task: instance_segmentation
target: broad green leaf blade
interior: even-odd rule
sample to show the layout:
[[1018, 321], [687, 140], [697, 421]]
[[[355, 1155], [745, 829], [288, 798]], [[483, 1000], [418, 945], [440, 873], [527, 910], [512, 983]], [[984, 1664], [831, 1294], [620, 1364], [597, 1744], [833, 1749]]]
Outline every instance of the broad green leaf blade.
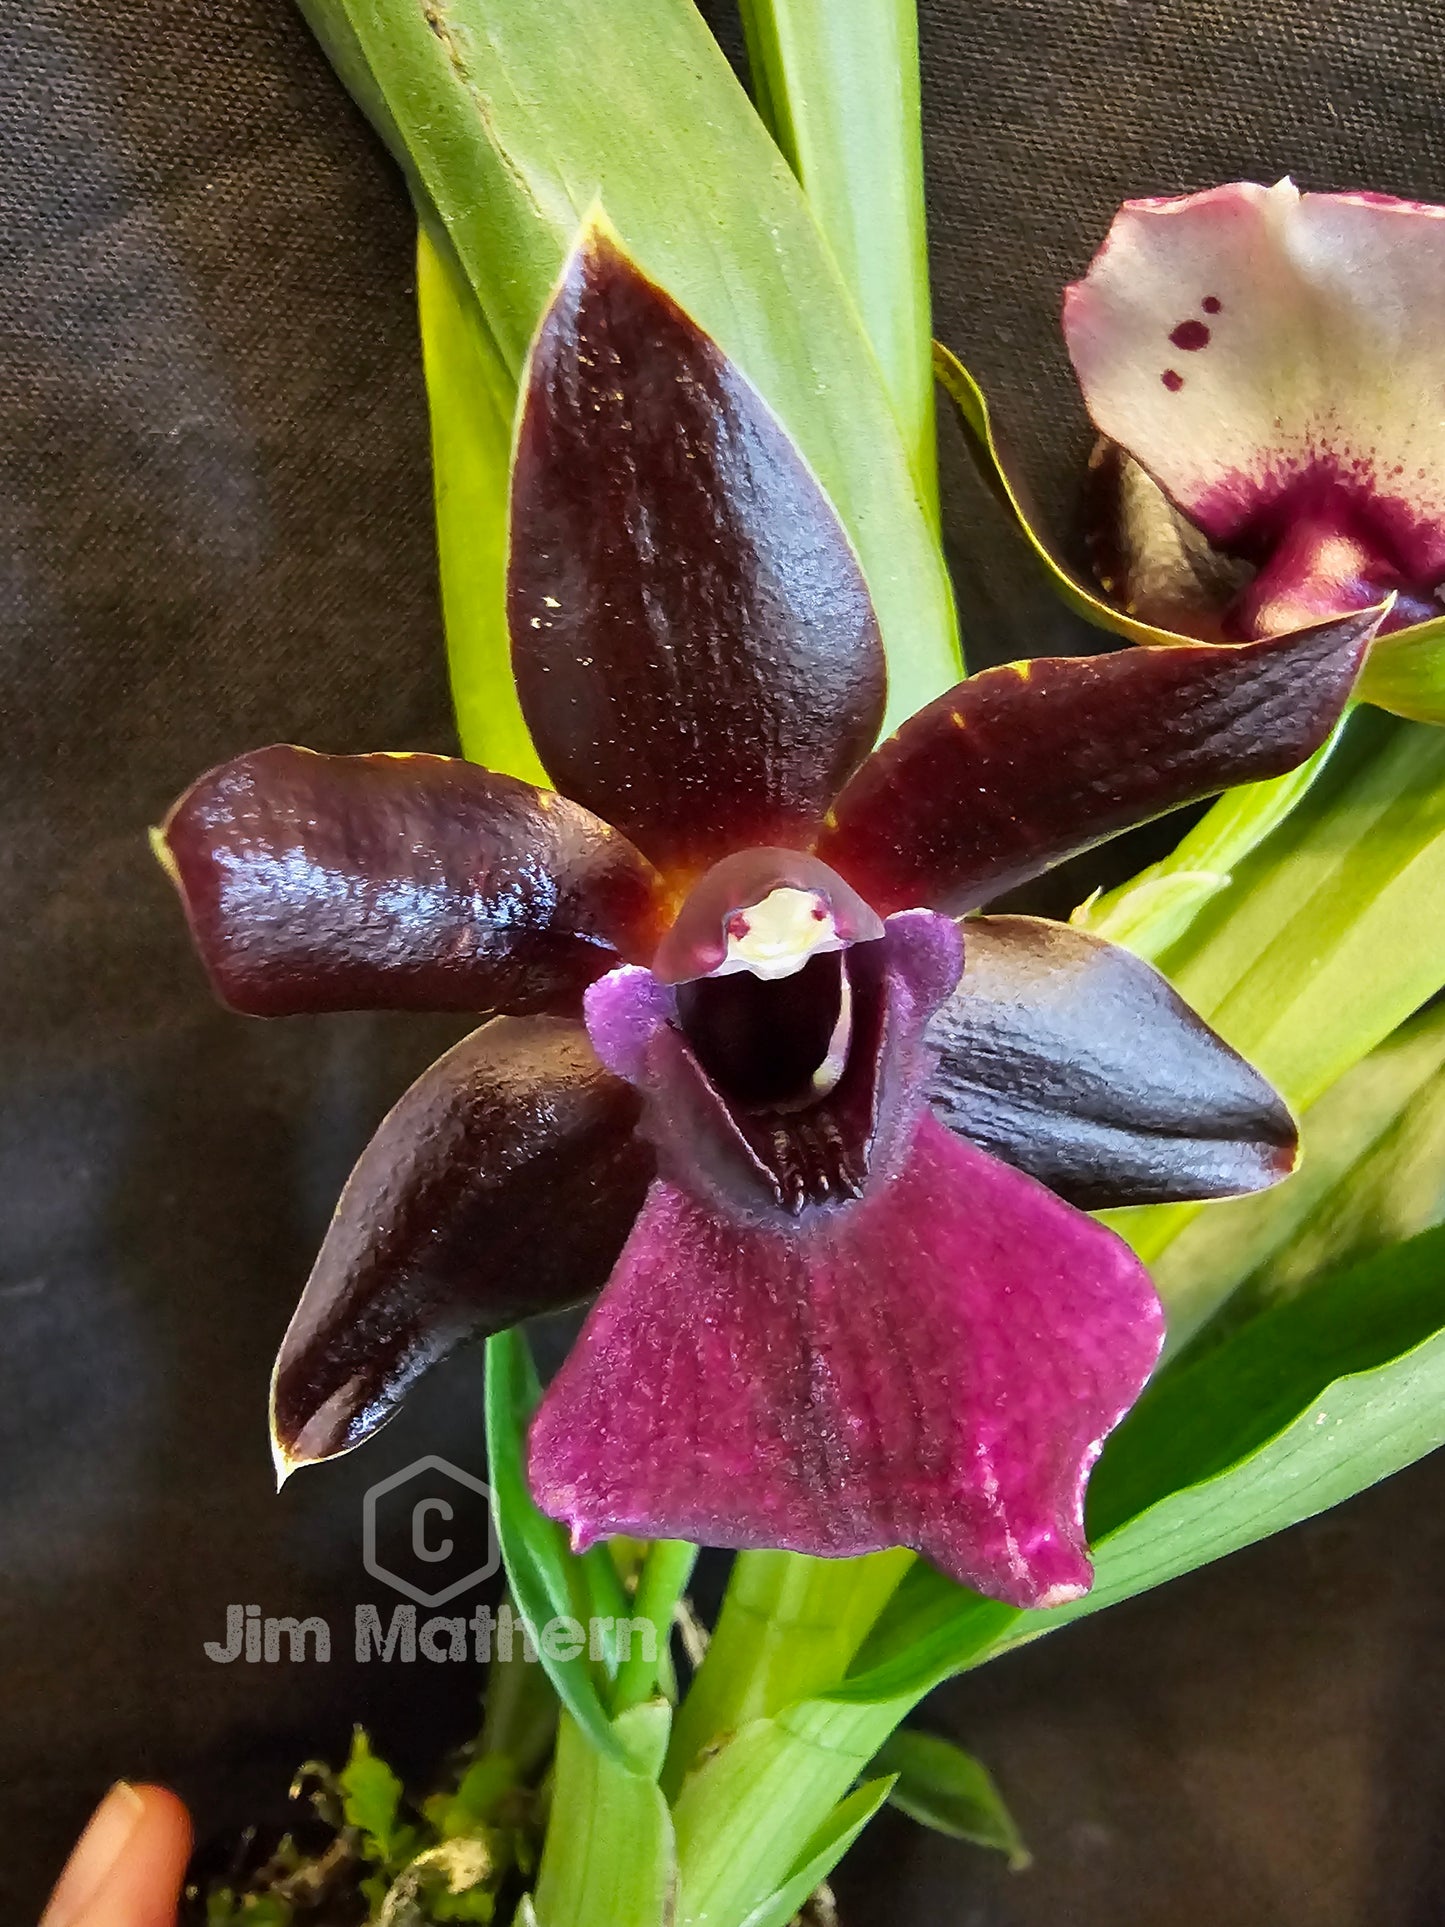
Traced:
[[1213, 1313], [1205, 1342], [1213, 1342], [1279, 1300], [1310, 1288], [1318, 1279], [1445, 1220], [1445, 1006], [1431, 1006], [1346, 1074], [1309, 1109], [1302, 1122], [1302, 1166], [1289, 1183], [1251, 1198], [1235, 1200], [1199, 1214], [1163, 1252], [1154, 1267], [1155, 1280], [1169, 1304], [1171, 1340], [1179, 1350]]
[[741, 9], [757, 106], [802, 185], [852, 295], [883, 372], [921, 497], [937, 521], [937, 485], [917, 25], [914, 0], [883, 0], [867, 6], [839, 6], [835, 0], [742, 0]]
[[817, 1699], [801, 1701], [776, 1718], [756, 1720], [743, 1727], [688, 1778], [673, 1807], [681, 1885], [680, 1927], [713, 1927], [713, 1923], [743, 1921], [770, 1902], [798, 1873], [798, 1843], [824, 1825], [895, 1723], [894, 1716], [869, 1707], [861, 1715]]
[[494, 345], [446, 235], [423, 223], [418, 230], [417, 297], [431, 428], [434, 491], [442, 599], [453, 702], [464, 754], [489, 768], [545, 785], [548, 781], [524, 722], [514, 687], [505, 600], [507, 502], [516, 386]]
[[1087, 932], [1126, 946], [1151, 963], [1183, 938], [1198, 911], [1232, 881], [1233, 870], [1279, 826], [1310, 789], [1340, 741], [1347, 718], [1343, 718], [1327, 742], [1294, 771], [1265, 782], [1239, 786], [1225, 793], [1181, 840], [1172, 853], [1111, 892], [1094, 896], [1076, 910], [1070, 921]]
[[798, 1866], [783, 1886], [746, 1916], [740, 1927], [786, 1927], [856, 1839], [868, 1821], [888, 1797], [892, 1782], [886, 1776], [860, 1786], [837, 1806], [831, 1816], [810, 1837], [799, 1858]]
[[778, 415], [838, 509], [862, 560], [888, 648], [892, 688], [888, 727], [958, 679], [959, 663], [951, 593], [881, 374], [837, 267], [799, 188], [690, 0], [552, 0], [455, 0], [425, 9], [411, 0], [307, 0], [308, 19], [353, 72], [358, 55], [369, 78], [357, 91], [363, 107], [378, 97], [477, 297], [486, 327], [514, 380], [571, 240], [599, 197], [631, 253], [733, 358]]
[[946, 1836], [1004, 1853], [1014, 1871], [1023, 1870], [1032, 1862], [1018, 1829], [991, 1776], [979, 1760], [943, 1737], [904, 1728], [892, 1735], [874, 1761], [879, 1770], [896, 1776], [889, 1801], [917, 1822]]
[[[518, 1327], [488, 1339], [486, 1350], [486, 1401], [488, 1462], [494, 1517], [510, 1587], [522, 1617], [538, 1632], [557, 1617], [580, 1621], [585, 1629], [597, 1614], [614, 1618], [626, 1613], [625, 1600], [605, 1548], [599, 1547], [583, 1561], [571, 1553], [563, 1528], [537, 1510], [525, 1478], [525, 1427], [541, 1395], [526, 1338]], [[625, 1756], [594, 1682], [586, 1647], [573, 1658], [557, 1659], [540, 1640], [540, 1656], [561, 1702], [590, 1746], [625, 1765]], [[599, 1590], [611, 1573], [614, 1597], [599, 1602]]]
[[[1445, 978], [1445, 736], [1431, 728], [1360, 709], [1351, 718], [1338, 749], [1291, 814], [1234, 869], [1232, 881], [1199, 910], [1181, 939], [1155, 960], [1185, 999], [1277, 1086], [1296, 1110], [1303, 1110], [1433, 995]], [[1153, 1263], [1203, 1207], [1172, 1204], [1106, 1215], [1147, 1262]]]
[[[674, 1918], [676, 1880], [671, 1817], [654, 1779], [598, 1752], [570, 1718], [564, 1716], [559, 1732], [551, 1810], [560, 1823], [549, 1826], [533, 1905], [537, 1927], [669, 1927]], [[619, 1717], [614, 1751], [625, 1757], [657, 1756], [657, 1708], [643, 1705]], [[577, 1824], [567, 1824], [568, 1815], [577, 1815]]]
[[1445, 722], [1445, 615], [1381, 638], [1373, 648], [1360, 684], [1361, 698], [1406, 718], [1439, 725]]

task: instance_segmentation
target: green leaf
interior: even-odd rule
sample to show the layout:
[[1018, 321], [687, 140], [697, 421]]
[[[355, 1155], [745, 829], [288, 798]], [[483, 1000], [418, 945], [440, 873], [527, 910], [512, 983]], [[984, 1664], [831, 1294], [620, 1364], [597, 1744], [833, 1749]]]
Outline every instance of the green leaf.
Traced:
[[368, 1736], [359, 1725], [354, 1730], [350, 1758], [337, 1777], [347, 1823], [362, 1832], [365, 1853], [378, 1864], [394, 1871], [404, 1864], [416, 1846], [415, 1830], [403, 1825], [399, 1816], [405, 1788], [389, 1766], [372, 1752]]
[[1100, 1464], [1091, 1498], [1099, 1539], [1094, 1591], [1055, 1614], [1025, 1614], [1020, 1638], [1121, 1601], [1335, 1505], [1445, 1443], [1445, 1230], [1433, 1230], [1334, 1277], [1266, 1314], [1196, 1362], [1166, 1375], [1119, 1430], [1111, 1464]]
[[791, 174], [690, 0], [551, 0], [432, 0], [306, 0], [306, 14], [365, 108], [381, 103], [384, 121], [407, 153], [424, 211], [434, 207], [477, 298], [486, 333], [515, 381], [567, 249], [598, 196], [630, 251], [741, 367], [779, 417], [833, 500], [858, 551], [881, 619], [892, 680], [888, 728], [959, 678], [956, 626], [947, 578], [882, 376], [833, 256]]
[[1340, 746], [1302, 802], [1237, 869], [1233, 883], [1159, 961], [1184, 996], [1266, 1071], [1295, 1105], [1306, 1106], [1434, 993], [1445, 978], [1445, 928], [1439, 912], [1445, 897], [1445, 738], [1433, 729], [1362, 710], [1352, 715]]
[[[1274, 1082], [1296, 1110], [1303, 1110], [1433, 995], [1445, 979], [1445, 743], [1441, 732], [1361, 708], [1351, 718], [1337, 749], [1293, 811], [1235, 867], [1231, 881], [1199, 910], [1182, 938], [1154, 959], [1189, 1003]], [[1152, 1265], [1204, 1206], [1170, 1205], [1102, 1214]]]
[[687, 1767], [721, 1734], [730, 1733], [839, 1681], [914, 1557], [904, 1549], [854, 1558], [824, 1559], [776, 1551], [743, 1552], [736, 1557], [722, 1609], [704, 1660], [678, 1713], [665, 1785], [675, 1791]]
[[[494, 1517], [510, 1587], [523, 1617], [538, 1632], [554, 1619], [568, 1617], [588, 1629], [601, 1604], [626, 1612], [626, 1601], [603, 1546], [582, 1560], [571, 1553], [563, 1527], [539, 1512], [525, 1478], [525, 1430], [541, 1394], [525, 1335], [516, 1328], [489, 1338], [486, 1349], [487, 1448]], [[624, 1760], [617, 1734], [605, 1710], [591, 1670], [586, 1647], [573, 1658], [553, 1658], [545, 1641], [539, 1641], [540, 1659], [562, 1703], [591, 1744], [616, 1761]], [[599, 1603], [598, 1589], [607, 1584], [608, 1573], [616, 1593]]]
[[924, 1826], [950, 1837], [1004, 1853], [1014, 1871], [1024, 1870], [1032, 1862], [1017, 1827], [987, 1769], [976, 1758], [943, 1737], [904, 1728], [890, 1736], [874, 1762], [881, 1771], [896, 1776], [889, 1798], [892, 1804]]
[[1234, 869], [1286, 819], [1318, 778], [1341, 739], [1347, 719], [1342, 719], [1328, 741], [1297, 769], [1273, 780], [1240, 786], [1226, 793], [1183, 838], [1172, 853], [1108, 894], [1095, 893], [1070, 919], [1075, 925], [1109, 941], [1124, 945], [1153, 962], [1184, 937], [1198, 912], [1233, 881]]
[[[651, 1695], [661, 1675], [671, 1672], [665, 1663], [677, 1604], [684, 1592], [696, 1563], [698, 1548], [686, 1541], [658, 1540], [646, 1548], [629, 1614], [635, 1624], [628, 1655], [619, 1664], [612, 1700], [614, 1715], [642, 1702]], [[651, 1626], [654, 1637], [654, 1656], [649, 1659], [636, 1622], [640, 1620]]]
[[798, 1843], [823, 1825], [878, 1749], [892, 1722], [870, 1707], [860, 1720], [852, 1708], [840, 1712], [825, 1698], [802, 1701], [773, 1717], [754, 1720], [739, 1730], [688, 1777], [673, 1807], [682, 1898], [678, 1927], [744, 1920], [793, 1880], [798, 1861]]
[[921, 498], [937, 521], [937, 484], [917, 28], [914, 0], [886, 0], [864, 7], [836, 5], [836, 0], [742, 0], [741, 10], [757, 106], [802, 186], [852, 295], [888, 387]]
[[1208, 1342], [1225, 1335], [1280, 1299], [1311, 1287], [1318, 1279], [1418, 1233], [1445, 1219], [1445, 1006], [1433, 1006], [1400, 1030], [1337, 1082], [1309, 1109], [1302, 1122], [1302, 1165], [1291, 1181], [1268, 1192], [1218, 1205], [1195, 1218], [1155, 1261], [1154, 1278], [1169, 1304], [1171, 1343], [1177, 1351], [1210, 1319]]
[[471, 760], [535, 783], [548, 781], [521, 713], [513, 680], [505, 596], [507, 503], [516, 387], [493, 342], [444, 231], [424, 223], [418, 229], [417, 298], [431, 431], [435, 507], [442, 600], [452, 695], [463, 751]]
[[[654, 1777], [618, 1763], [618, 1758], [598, 1751], [570, 1718], [563, 1716], [559, 1733], [551, 1811], [561, 1821], [548, 1827], [534, 1903], [537, 1927], [669, 1927], [675, 1906], [677, 1878], [671, 1819]], [[616, 1755], [659, 1760], [665, 1741], [665, 1720], [659, 1745], [656, 1703], [618, 1716]], [[577, 1815], [577, 1824], [566, 1824], [568, 1815]]]
[[888, 1796], [893, 1782], [885, 1776], [859, 1787], [836, 1807], [827, 1820], [810, 1836], [788, 1881], [748, 1914], [739, 1927], [786, 1927], [832, 1870]]
[[1445, 722], [1445, 615], [1398, 631], [1376, 640], [1358, 689], [1362, 698], [1404, 717], [1437, 725]]
[[1093, 1590], [1081, 1600], [1047, 1612], [1014, 1612], [969, 1594], [921, 1564], [910, 1576], [863, 1658], [863, 1669], [836, 1697], [867, 1699], [925, 1691], [942, 1679], [1079, 1618], [1091, 1615], [1329, 1508], [1445, 1443], [1445, 1230], [1435, 1229], [1352, 1268], [1262, 1316], [1204, 1356], [1165, 1374], [1111, 1439], [1090, 1485], [1089, 1524], [1097, 1570]]
[[453, 1794], [440, 1794], [427, 1803], [427, 1810], [441, 1839], [448, 1840], [482, 1832], [493, 1819], [497, 1806], [518, 1786], [518, 1775], [513, 1763], [506, 1755], [484, 1752], [468, 1766]]

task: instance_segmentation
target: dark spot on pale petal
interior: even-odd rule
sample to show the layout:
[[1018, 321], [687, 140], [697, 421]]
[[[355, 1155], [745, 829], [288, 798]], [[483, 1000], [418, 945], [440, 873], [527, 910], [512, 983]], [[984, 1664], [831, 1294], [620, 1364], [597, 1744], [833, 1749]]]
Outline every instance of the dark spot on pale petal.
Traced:
[[1184, 384], [1184, 378], [1175, 370], [1171, 368], [1164, 371], [1161, 376], [1161, 380], [1166, 388], [1172, 393], [1178, 392]]
[[1222, 303], [1217, 296], [1209, 295], [1204, 298], [1201, 304], [1202, 310], [1206, 313], [1213, 315], [1222, 312]]
[[1183, 320], [1172, 332], [1169, 338], [1172, 344], [1183, 351], [1197, 351], [1208, 345], [1212, 333], [1206, 324], [1194, 318]]

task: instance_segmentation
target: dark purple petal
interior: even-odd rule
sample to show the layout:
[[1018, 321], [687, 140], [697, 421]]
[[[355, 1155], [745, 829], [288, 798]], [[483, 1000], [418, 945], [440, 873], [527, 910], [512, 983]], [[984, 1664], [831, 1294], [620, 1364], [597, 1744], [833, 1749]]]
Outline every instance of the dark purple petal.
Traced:
[[[922, 1042], [928, 1019], [956, 984], [963, 959], [956, 926], [925, 911], [891, 918], [882, 937], [813, 960], [823, 974], [810, 981], [812, 969], [772, 983], [741, 976], [673, 988], [637, 967], [619, 969], [588, 989], [587, 1027], [603, 1063], [647, 1092], [644, 1129], [655, 1143], [662, 1172], [721, 1213], [749, 1221], [833, 1207], [886, 1180], [913, 1131], [929, 1061]], [[820, 1088], [811, 1075], [827, 1051], [845, 983], [850, 1006], [846, 1047], [833, 1079]], [[722, 1007], [698, 1000], [716, 995], [727, 999]]]
[[573, 254], [535, 342], [526, 376], [511, 499], [509, 615], [519, 696], [541, 758], [560, 787], [623, 829], [659, 865], [692, 873], [739, 846], [805, 844], [835, 794], [872, 745], [884, 711], [885, 677], [881, 639], [861, 569], [835, 513], [783, 430], [738, 370], [670, 297], [643, 276], [608, 234], [591, 226]]
[[1294, 1164], [1298, 1133], [1286, 1106], [1270, 1084], [1196, 1016], [1156, 970], [1124, 949], [1062, 924], [1024, 917], [973, 918], [964, 925], [965, 969], [957, 990], [935, 1015], [927, 1036], [940, 1055], [929, 1089], [935, 1110], [954, 1131], [1084, 1208], [1221, 1197], [1257, 1191], [1288, 1175]]
[[1080, 1595], [1091, 1582], [1082, 1519], [1084, 1483], [1104, 1437], [1138, 1396], [1158, 1354], [1164, 1320], [1146, 1272], [1121, 1241], [1034, 1183], [961, 1142], [925, 1116], [901, 1172], [854, 1206], [805, 1218], [801, 1227], [741, 1226], [660, 1179], [582, 1336], [546, 1396], [531, 1429], [529, 1475], [539, 1506], [569, 1525], [578, 1548], [612, 1532], [839, 1556], [910, 1545], [959, 1581], [1020, 1606], [1047, 1606]]
[[1341, 713], [1380, 618], [1379, 610], [1249, 645], [1136, 647], [1093, 658], [1040, 658], [982, 672], [920, 711], [875, 753], [839, 798], [816, 852], [881, 912], [918, 905], [961, 913], [1133, 825], [1224, 789], [1286, 772], [1319, 748]]
[[333, 1456], [361, 1443], [391, 1416], [414, 1379], [462, 1341], [583, 1299], [605, 1283], [641, 1206], [654, 1165], [650, 1149], [634, 1132], [642, 1104], [630, 1086], [601, 1068], [580, 1025], [551, 1018], [500, 1019], [471, 1034], [425, 1072], [389, 1113], [355, 1167], [279, 1354], [273, 1385], [273, 1437], [280, 1471]]
[[156, 840], [181, 894], [197, 947], [219, 996], [238, 1011], [259, 1016], [364, 1008], [523, 1012], [575, 1008], [584, 986], [623, 957], [650, 957], [659, 929], [660, 879], [630, 843], [588, 812], [555, 794], [457, 760], [428, 755], [332, 757], [281, 744], [240, 757], [202, 776], [174, 806]]

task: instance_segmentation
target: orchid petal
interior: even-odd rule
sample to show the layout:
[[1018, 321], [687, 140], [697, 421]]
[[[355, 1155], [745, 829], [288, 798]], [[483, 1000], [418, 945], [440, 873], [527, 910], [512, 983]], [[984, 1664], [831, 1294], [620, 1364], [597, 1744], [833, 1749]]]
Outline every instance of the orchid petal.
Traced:
[[1267, 1187], [1290, 1173], [1298, 1134], [1287, 1108], [1270, 1084], [1195, 1015], [1153, 967], [1120, 947], [1065, 925], [1024, 917], [973, 918], [964, 925], [965, 967], [960, 985], [929, 1026], [929, 1042], [941, 1053], [929, 1093], [942, 1120], [973, 1144], [1038, 1179], [1076, 1205], [1091, 1208], [1239, 1195]]
[[1102, 433], [1136, 459], [1210, 542], [1266, 564], [1235, 618], [1237, 635], [1276, 632], [1379, 601], [1391, 588], [1428, 592], [1445, 574], [1445, 436], [1439, 409], [1421, 403], [1445, 389], [1445, 346], [1437, 323], [1445, 298], [1445, 209], [1371, 194], [1303, 194], [1286, 180], [1271, 188], [1242, 182], [1177, 199], [1125, 203], [1085, 277], [1065, 294], [1064, 332], [1091, 416]]
[[1102, 1440], [1139, 1394], [1160, 1349], [1163, 1316], [1145, 1270], [1114, 1235], [924, 1117], [903, 1170], [856, 1205], [814, 1215], [801, 1230], [721, 1219], [678, 1187], [658, 1181], [613, 1276], [532, 1424], [528, 1473], [540, 1507], [569, 1525], [577, 1548], [613, 1532], [840, 1556], [911, 1545], [957, 1580], [1015, 1604], [1048, 1605], [1079, 1596], [1091, 1582], [1082, 1521], [1083, 1487]]
[[881, 720], [886, 683], [881, 638], [861, 569], [836, 514], [784, 431], [738, 369], [665, 292], [644, 277], [602, 225], [586, 228], [539, 329], [526, 373], [512, 488], [508, 593], [514, 664], [522, 706], [543, 762], [559, 786], [622, 828], [658, 864], [691, 872], [741, 846], [805, 844], [838, 789], [871, 747]]
[[1344, 707], [1382, 613], [1377, 610], [1249, 645], [1138, 647], [1092, 658], [1042, 658], [984, 671], [919, 712], [872, 756], [838, 800], [816, 852], [882, 913], [913, 904], [961, 913], [1136, 824], [1231, 786], [1285, 773], [1323, 743]]
[[649, 955], [657, 933], [660, 880], [632, 845], [590, 813], [552, 793], [456, 760], [428, 755], [332, 757], [281, 744], [240, 757], [203, 775], [174, 806], [157, 836], [157, 850], [180, 890], [196, 945], [220, 998], [239, 1011], [259, 1016], [364, 1008], [524, 1012], [575, 1007], [585, 985], [627, 955]]
[[388, 1114], [355, 1167], [282, 1346], [273, 1382], [273, 1435], [281, 1472], [352, 1449], [386, 1422], [415, 1378], [460, 1343], [585, 1298], [603, 1285], [642, 1204], [654, 1164], [649, 1149], [635, 1133], [641, 1102], [627, 1084], [602, 1070], [579, 1024], [541, 1017], [495, 1020], [464, 1039], [426, 1071]]

